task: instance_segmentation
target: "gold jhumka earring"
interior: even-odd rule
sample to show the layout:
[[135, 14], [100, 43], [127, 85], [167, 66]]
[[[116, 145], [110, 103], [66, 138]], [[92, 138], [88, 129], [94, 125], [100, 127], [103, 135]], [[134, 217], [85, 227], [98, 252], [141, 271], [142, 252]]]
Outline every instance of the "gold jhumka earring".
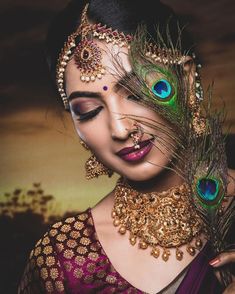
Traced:
[[[111, 177], [113, 175], [113, 171], [108, 168], [99, 161], [94, 154], [86, 161], [85, 165], [86, 177], [86, 179], [91, 180], [89, 179], [97, 178], [102, 175], [106, 175], [109, 177]], [[86, 151], [90, 150], [89, 148], [84, 141], [81, 140], [80, 143], [84, 148]]]

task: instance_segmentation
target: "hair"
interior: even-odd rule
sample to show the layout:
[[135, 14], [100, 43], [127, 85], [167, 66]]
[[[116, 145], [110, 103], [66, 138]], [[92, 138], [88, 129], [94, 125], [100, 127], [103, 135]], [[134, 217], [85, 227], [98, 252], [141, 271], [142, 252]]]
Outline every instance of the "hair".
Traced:
[[[169, 31], [173, 44], [177, 43], [179, 36], [179, 26], [182, 27], [182, 21], [175, 14], [171, 8], [157, 0], [146, 0], [142, 1], [130, 0], [90, 0], [89, 2], [88, 17], [91, 22], [98, 23], [127, 34], [133, 34], [137, 29], [139, 24], [143, 24], [146, 26], [147, 32], [153, 39], [157, 39], [157, 27], [161, 34], [162, 38], [166, 43], [169, 36], [165, 27], [168, 26]], [[55, 75], [57, 60], [64, 43], [69, 35], [76, 31], [80, 23], [81, 14], [84, 7], [87, 2], [86, 0], [72, 0], [68, 5], [53, 21], [48, 33], [46, 47], [47, 59], [52, 76], [55, 81]], [[184, 29], [181, 35], [181, 46], [183, 51], [189, 51], [193, 45], [191, 38], [185, 29]]]

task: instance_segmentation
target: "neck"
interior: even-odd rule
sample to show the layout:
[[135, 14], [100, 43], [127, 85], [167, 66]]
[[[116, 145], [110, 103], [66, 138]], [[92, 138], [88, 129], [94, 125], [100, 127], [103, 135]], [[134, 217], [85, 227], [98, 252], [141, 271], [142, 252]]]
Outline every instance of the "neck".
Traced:
[[135, 181], [125, 178], [125, 181], [134, 189], [138, 191], [143, 193], [156, 192], [161, 192], [169, 189], [175, 186], [179, 186], [183, 183], [183, 179], [173, 171], [165, 169], [163, 169], [160, 174], [148, 180], [144, 181]]

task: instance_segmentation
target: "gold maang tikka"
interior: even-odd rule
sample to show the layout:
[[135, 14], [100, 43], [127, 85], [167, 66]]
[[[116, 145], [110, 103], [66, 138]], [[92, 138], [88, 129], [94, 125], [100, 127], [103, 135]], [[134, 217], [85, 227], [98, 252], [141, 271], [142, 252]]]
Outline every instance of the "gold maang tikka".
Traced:
[[[105, 68], [102, 64], [102, 52], [100, 48], [92, 39], [98, 39], [114, 45], [118, 45], [120, 47], [128, 47], [132, 37], [116, 30], [114, 30], [111, 28], [107, 28], [107, 26], [100, 23], [96, 24], [90, 24], [88, 20], [87, 13], [89, 4], [87, 4], [83, 10], [81, 18], [81, 22], [77, 30], [69, 36], [67, 40], [64, 44], [64, 46], [60, 53], [56, 69], [57, 75], [56, 79], [57, 81], [58, 90], [63, 101], [65, 109], [69, 109], [69, 103], [65, 92], [64, 83], [64, 77], [65, 69], [69, 61], [72, 57], [74, 55], [75, 64], [81, 73], [80, 77], [81, 81], [86, 82], [94, 81], [98, 78], [100, 80], [106, 71]], [[77, 37], [80, 37], [78, 46], [77, 43]]]
[[[129, 231], [129, 241], [133, 246], [138, 242], [139, 249], [144, 249], [151, 248], [151, 255], [156, 258], [161, 256], [164, 261], [168, 261], [170, 254], [170, 248], [175, 248], [175, 255], [177, 260], [182, 260], [184, 252], [181, 248], [182, 245], [186, 245], [186, 250], [191, 256], [195, 256], [196, 250], [200, 250], [203, 245], [200, 235], [203, 230], [203, 226], [200, 219], [189, 200], [189, 196], [190, 190], [186, 183], [179, 186], [175, 187], [163, 192], [141, 193], [133, 189], [121, 179], [117, 182], [114, 192], [115, 198], [112, 212], [113, 224], [117, 227], [120, 234], [125, 234]], [[192, 244], [193, 238], [196, 241]]]

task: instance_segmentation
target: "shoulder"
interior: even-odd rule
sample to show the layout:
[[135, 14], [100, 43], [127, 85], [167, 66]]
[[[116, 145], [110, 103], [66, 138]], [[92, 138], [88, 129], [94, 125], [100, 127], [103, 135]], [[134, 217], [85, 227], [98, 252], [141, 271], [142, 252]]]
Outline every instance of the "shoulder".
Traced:
[[[89, 209], [73, 217], [69, 217], [53, 224], [40, 240], [36, 244], [33, 250], [31, 251], [29, 260], [27, 265], [19, 288], [21, 293], [25, 293], [23, 289], [29, 289], [32, 291], [37, 288], [43, 293], [53, 288], [63, 292], [66, 272], [69, 272], [70, 268], [76, 264], [77, 266], [81, 265], [85, 261], [91, 252], [97, 252], [99, 248], [99, 244], [96, 240], [95, 232], [92, 217]], [[32, 293], [38, 293], [36, 290]]]
[[38, 252], [42, 252], [47, 255], [52, 253], [55, 255], [59, 256], [60, 260], [67, 259], [74, 256], [80, 251], [85, 253], [86, 249], [86, 246], [96, 242], [96, 235], [95, 231], [92, 217], [89, 208], [85, 211], [80, 213], [75, 216], [66, 218], [53, 224], [47, 232], [43, 237], [36, 245], [32, 253], [31, 253], [34, 257]]

